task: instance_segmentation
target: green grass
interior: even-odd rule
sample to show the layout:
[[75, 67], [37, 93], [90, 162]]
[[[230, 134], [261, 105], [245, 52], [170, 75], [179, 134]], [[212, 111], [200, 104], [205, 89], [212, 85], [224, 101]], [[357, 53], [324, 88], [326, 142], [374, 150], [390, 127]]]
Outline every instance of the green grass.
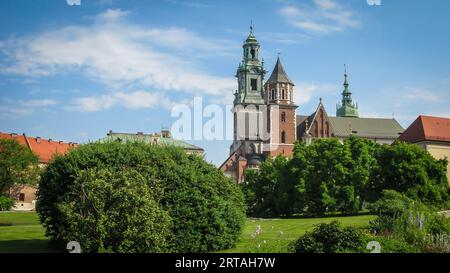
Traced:
[[[289, 243], [295, 240], [307, 231], [312, 230], [313, 226], [316, 224], [324, 222], [330, 222], [334, 220], [339, 220], [345, 226], [353, 226], [359, 228], [367, 228], [370, 220], [374, 219], [374, 216], [368, 215], [361, 215], [363, 216], [341, 217], [313, 218], [274, 219], [248, 219], [243, 232], [235, 248], [219, 252], [230, 253], [245, 253], [268, 252], [274, 253], [281, 252], [287, 252]], [[256, 230], [258, 225], [261, 227], [261, 231], [260, 235], [252, 237]]]
[[[309, 218], [275, 219], [253, 219], [249, 218], [246, 222], [243, 233], [235, 247], [221, 252], [228, 253], [232, 253], [241, 252], [245, 253], [264, 252], [286, 252], [289, 243], [296, 239], [307, 231], [312, 229], [314, 224], [336, 220], [341, 221], [344, 226], [352, 226], [360, 228], [366, 228], [369, 221], [375, 217], [368, 215], [361, 216], [345, 217]], [[53, 251], [49, 247], [49, 240], [45, 235], [45, 230], [39, 222], [38, 215], [34, 212], [0, 212], [0, 253], [23, 252], [29, 253], [44, 252], [49, 252]], [[261, 226], [262, 231], [259, 236], [252, 237], [258, 225]]]
[[45, 230], [39, 222], [38, 215], [34, 212], [0, 212], [0, 253], [11, 253], [15, 252], [24, 253], [28, 253], [49, 252], [50, 250], [48, 246], [49, 240], [45, 235]]

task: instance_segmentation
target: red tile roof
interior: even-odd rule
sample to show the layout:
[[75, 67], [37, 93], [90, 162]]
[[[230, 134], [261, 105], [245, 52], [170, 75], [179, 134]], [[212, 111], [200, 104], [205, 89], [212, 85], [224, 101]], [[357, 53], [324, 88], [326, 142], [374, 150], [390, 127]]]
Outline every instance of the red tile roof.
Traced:
[[450, 142], [450, 118], [446, 118], [427, 116], [419, 116], [405, 131], [399, 138], [399, 140], [412, 143], [416, 143], [422, 141], [433, 141]]
[[45, 164], [49, 162], [53, 155], [58, 154], [65, 154], [70, 149], [78, 146], [78, 144], [70, 142], [71, 143], [66, 143], [66, 142], [43, 139], [36, 137], [31, 137], [24, 135], [26, 134], [21, 135], [10, 133], [4, 133], [0, 132], [0, 139], [16, 139], [20, 144], [25, 146], [31, 149], [38, 157], [40, 162]]

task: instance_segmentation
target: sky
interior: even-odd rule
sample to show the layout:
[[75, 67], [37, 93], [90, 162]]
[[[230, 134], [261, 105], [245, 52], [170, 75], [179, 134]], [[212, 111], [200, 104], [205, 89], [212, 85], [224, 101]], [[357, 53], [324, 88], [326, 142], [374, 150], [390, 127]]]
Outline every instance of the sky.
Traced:
[[[179, 118], [172, 110], [181, 104], [193, 108], [195, 98], [200, 99], [205, 110], [209, 105], [217, 106], [226, 114], [233, 99], [233, 92], [237, 87], [235, 75], [237, 67], [242, 58], [242, 45], [249, 32], [249, 24], [253, 23], [254, 33], [261, 45], [261, 52], [266, 70], [270, 73], [279, 54], [287, 74], [295, 84], [295, 101], [299, 106], [297, 114], [312, 114], [321, 98], [329, 115], [334, 115], [343, 87], [344, 63], [348, 66], [350, 87], [362, 117], [396, 118], [405, 129], [420, 115], [450, 116], [450, 1], [434, 0], [254, 0], [250, 1], [228, 0], [158, 0], [150, 1], [128, 0], [0, 0], [0, 131], [81, 143], [97, 140], [105, 136], [109, 130], [117, 132], [158, 132], [164, 127], [171, 128]], [[224, 121], [222, 138], [209, 139], [192, 137], [189, 142], [205, 149], [205, 159], [219, 166], [228, 156], [231, 142], [226, 136], [232, 121]], [[206, 124], [212, 115], [204, 112], [199, 126]], [[202, 127], [194, 127], [191, 134], [200, 131]], [[196, 123], [194, 113], [190, 124]]]

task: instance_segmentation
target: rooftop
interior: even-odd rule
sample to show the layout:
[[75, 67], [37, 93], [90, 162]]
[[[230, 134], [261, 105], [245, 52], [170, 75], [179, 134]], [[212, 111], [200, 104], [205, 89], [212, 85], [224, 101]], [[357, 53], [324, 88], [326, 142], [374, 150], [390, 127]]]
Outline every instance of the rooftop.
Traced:
[[69, 149], [79, 146], [77, 145], [79, 144], [70, 142], [57, 141], [50, 139], [43, 139], [39, 137], [31, 137], [24, 135], [26, 134], [4, 133], [0, 132], [0, 139], [14, 139], [18, 141], [22, 145], [27, 147], [33, 151], [33, 153], [37, 155], [39, 159], [39, 162], [44, 164], [48, 163], [55, 154], [60, 154], [62, 155], [68, 152]]
[[424, 141], [435, 141], [450, 142], [450, 119], [448, 118], [427, 116], [419, 116], [405, 131], [398, 139], [407, 142], [414, 143]]
[[276, 82], [284, 83], [288, 83], [294, 85], [294, 84], [289, 78], [286, 73], [282, 64], [279, 57], [278, 56], [276, 64], [271, 75], [267, 81], [266, 83], [278, 83]]
[[164, 145], [171, 145], [183, 148], [183, 149], [188, 150], [203, 151], [203, 149], [197, 146], [191, 144], [184, 141], [175, 139], [171, 137], [170, 132], [163, 130], [161, 133], [145, 134], [143, 132], [133, 133], [122, 133], [109, 131], [106, 137], [99, 140], [102, 141], [125, 141], [123, 142], [132, 141], [141, 141], [145, 143], [151, 144], [156, 143]]

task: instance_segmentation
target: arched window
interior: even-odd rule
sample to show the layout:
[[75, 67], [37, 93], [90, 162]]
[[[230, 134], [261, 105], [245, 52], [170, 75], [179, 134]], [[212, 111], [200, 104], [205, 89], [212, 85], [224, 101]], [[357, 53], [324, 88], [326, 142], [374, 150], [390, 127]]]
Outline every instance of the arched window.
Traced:
[[285, 131], [282, 131], [281, 136], [281, 143], [286, 143], [286, 135]]
[[284, 122], [286, 121], [286, 114], [287, 113], [283, 112], [281, 114], [281, 121]]
[[256, 51], [252, 48], [250, 52], [251, 52], [251, 58], [254, 59], [255, 59], [255, 54], [256, 56], [255, 52]]

